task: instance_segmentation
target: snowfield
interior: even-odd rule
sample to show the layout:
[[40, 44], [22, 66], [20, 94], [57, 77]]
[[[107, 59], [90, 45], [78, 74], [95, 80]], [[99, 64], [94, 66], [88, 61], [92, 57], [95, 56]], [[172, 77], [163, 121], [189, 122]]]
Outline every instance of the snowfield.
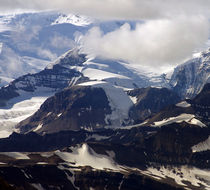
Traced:
[[191, 106], [192, 105], [186, 102], [187, 101], [183, 101], [175, 105], [178, 107], [181, 107], [186, 108]]
[[201, 142], [196, 145], [194, 145], [191, 149], [193, 150], [191, 151], [195, 153], [196, 152], [200, 152], [210, 150], [210, 135], [205, 141]]
[[112, 110], [112, 112], [111, 114], [106, 116], [105, 121], [106, 122], [109, 127], [110, 125], [110, 121], [112, 127], [117, 127], [122, 126], [122, 125], [125, 121], [125, 120], [129, 119], [129, 111], [130, 109], [133, 105], [133, 103], [130, 98], [127, 94], [122, 88], [116, 87], [108, 83], [101, 81], [90, 81], [92, 82], [87, 82], [79, 84], [81, 86], [90, 86], [98, 88], [103, 88], [106, 94], [109, 101], [109, 104]]
[[61, 14], [63, 15], [61, 15], [50, 25], [65, 24], [63, 23], [71, 24], [77, 26], [85, 26], [90, 25], [93, 21], [92, 19], [86, 16], [78, 15], [71, 14], [65, 15]]
[[30, 159], [27, 155], [26, 153], [14, 152], [0, 152], [0, 155], [5, 155], [12, 158], [19, 160], [26, 160]]
[[57, 155], [63, 160], [70, 163], [74, 163], [75, 166], [90, 166], [93, 168], [101, 170], [105, 169], [118, 170], [120, 169], [114, 162], [110, 157], [103, 155], [98, 154], [93, 151], [87, 144], [83, 144], [81, 147], [71, 148], [73, 152], [71, 153], [67, 152], [63, 152], [57, 151], [54, 153]]
[[155, 127], [160, 127], [166, 125], [168, 125], [174, 123], [180, 123], [184, 121], [190, 124], [197, 125], [201, 127], [206, 127], [206, 125], [202, 123], [202, 122], [195, 118], [195, 115], [191, 114], [182, 114], [176, 117], [172, 117], [167, 119], [161, 120], [163, 121], [158, 121], [154, 122], [154, 125], [151, 125]]
[[205, 186], [201, 188], [208, 190], [209, 188], [210, 190], [210, 170], [202, 170], [194, 167], [184, 166], [179, 167], [173, 166], [163, 167], [165, 166], [160, 166], [160, 168], [151, 167], [147, 168], [147, 171], [143, 173], [148, 175], [159, 180], [161, 179], [170, 178], [172, 179], [178, 184], [185, 187], [188, 190], [186, 181], [196, 187], [201, 187], [202, 185]]
[[44, 101], [55, 92], [51, 90], [53, 89], [45, 88], [41, 88], [36, 91], [37, 92], [32, 93], [21, 91], [19, 91], [20, 96], [12, 99], [8, 102], [6, 107], [0, 108], [0, 136], [1, 138], [5, 138], [7, 137], [15, 131], [18, 132], [15, 128], [15, 125], [23, 120], [27, 118], [36, 112]]

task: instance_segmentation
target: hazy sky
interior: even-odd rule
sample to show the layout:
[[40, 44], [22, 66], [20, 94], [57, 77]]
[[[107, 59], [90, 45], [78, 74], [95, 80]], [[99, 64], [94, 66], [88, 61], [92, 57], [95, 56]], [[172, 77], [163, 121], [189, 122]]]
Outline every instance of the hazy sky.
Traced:
[[128, 24], [124, 24], [121, 28], [104, 35], [100, 28], [93, 28], [82, 38], [81, 43], [83, 44], [85, 51], [96, 54], [100, 56], [108, 58], [121, 59], [134, 63], [140, 64], [144, 66], [150, 66], [154, 67], [159, 66], [176, 65], [192, 55], [192, 52], [203, 46], [207, 42], [209, 35], [209, 20], [210, 0], [0, 0], [0, 12], [7, 12], [19, 9], [24, 10], [52, 10], [56, 9], [65, 13], [74, 13], [87, 15], [95, 18], [113, 20], [119, 19], [126, 20], [140, 20], [145, 22], [142, 24], [137, 24], [133, 31]]
[[0, 0], [0, 7], [1, 11], [4, 11], [18, 9], [38, 9], [36, 10], [56, 9], [67, 12], [79, 13], [95, 17], [105, 18], [114, 19], [112, 18], [125, 19], [155, 19], [165, 17], [173, 18], [175, 16], [182, 14], [186, 15], [209, 14], [210, 0]]

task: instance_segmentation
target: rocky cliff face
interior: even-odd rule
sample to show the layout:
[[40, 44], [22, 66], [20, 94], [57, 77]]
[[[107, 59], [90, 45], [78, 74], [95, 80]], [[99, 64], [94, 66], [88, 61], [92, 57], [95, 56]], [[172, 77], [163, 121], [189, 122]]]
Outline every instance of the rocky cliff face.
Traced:
[[135, 105], [131, 108], [130, 113], [130, 115], [137, 122], [143, 121], [149, 117], [153, 116], [156, 113], [160, 111], [164, 108], [170, 105], [178, 103], [180, 100], [179, 96], [177, 94], [170, 90], [165, 88], [157, 88], [147, 87], [149, 88], [136, 89], [128, 92], [128, 93], [131, 97], [136, 99], [136, 101]]
[[75, 86], [71, 88], [66, 89], [52, 97], [47, 100], [33, 116], [22, 122], [16, 128], [20, 128], [20, 132], [23, 133], [33, 130], [39, 133], [49, 133], [56, 132], [64, 130], [74, 130], [87, 129], [94, 130], [92, 129], [102, 128], [107, 125], [105, 121], [107, 115], [111, 113], [111, 108], [106, 94], [102, 88], [92, 88], [88, 86], [84, 87], [80, 86]]
[[[129, 129], [116, 129], [118, 130], [105, 129], [93, 132], [89, 132], [85, 130], [61, 132], [42, 136], [34, 133], [30, 133], [25, 135], [14, 134], [9, 138], [0, 140], [0, 159], [3, 165], [0, 168], [2, 175], [9, 183], [17, 186], [26, 188], [34, 184], [39, 184], [45, 189], [49, 189], [54, 186], [64, 189], [73, 189], [77, 187], [88, 189], [92, 187], [100, 189], [106, 186], [113, 187], [122, 187], [119, 189], [137, 189], [139, 188], [148, 189], [156, 187], [171, 189], [182, 188], [187, 187], [191, 189], [201, 189], [208, 186], [208, 177], [209, 173], [201, 173], [203, 168], [210, 168], [208, 160], [209, 156], [209, 151], [199, 152], [194, 152], [192, 147], [200, 142], [204, 141], [210, 133], [209, 128], [203, 128], [183, 122], [182, 123], [172, 124], [160, 128], [142, 127], [136, 127]], [[10, 165], [15, 165], [15, 168]]]
[[184, 64], [179, 66], [175, 69], [170, 81], [170, 85], [171, 85], [173, 90], [180, 96], [185, 98], [186, 97], [191, 98], [193, 97], [201, 91], [203, 87], [206, 83], [210, 82], [210, 49], [208, 49], [208, 50], [201, 53], [199, 57], [190, 60]]
[[43, 189], [50, 190], [54, 189], [69, 190], [75, 190], [79, 189], [86, 190], [92, 189], [103, 190], [106, 188], [112, 190], [116, 189], [127, 190], [136, 190], [140, 189], [145, 190], [161, 189], [170, 190], [180, 190], [184, 189], [180, 186], [178, 187], [155, 180], [149, 177], [134, 173], [122, 173], [118, 172], [93, 170], [89, 167], [84, 167], [75, 171], [67, 168], [61, 169], [62, 167], [58, 168], [53, 165], [41, 165], [33, 166], [27, 165], [29, 166], [23, 168], [19, 167], [15, 168], [9, 167], [0, 168], [0, 170], [4, 172], [4, 177], [13, 187], [10, 186], [6, 188], [3, 186], [1, 186], [5, 188], [4, 190], [32, 190]]
[[[89, 86], [78, 85], [65, 89], [54, 96], [45, 101], [38, 111], [32, 116], [19, 124], [16, 128], [20, 130], [21, 133], [26, 133], [32, 131], [39, 133], [48, 133], [57, 132], [63, 130], [75, 130], [86, 129], [93, 130], [106, 127], [122, 127], [130, 124], [139, 123], [150, 117], [168, 105], [179, 102], [180, 98], [173, 92], [167, 89], [150, 88], [138, 89], [132, 91], [126, 92], [113, 86], [109, 85], [105, 83], [94, 85], [87, 85]], [[132, 103], [131, 99], [136, 99], [136, 102]]]
[[210, 122], [210, 116], [209, 118], [210, 110], [209, 112], [210, 105], [209, 101], [210, 85], [208, 82], [201, 91], [195, 98], [182, 101], [178, 104], [169, 106], [162, 110], [158, 113], [153, 116], [148, 122], [147, 125], [150, 124], [155, 123], [158, 125], [164, 125], [170, 123], [184, 121], [189, 123], [190, 124], [196, 124], [200, 126], [200, 127], [204, 127], [209, 126]]

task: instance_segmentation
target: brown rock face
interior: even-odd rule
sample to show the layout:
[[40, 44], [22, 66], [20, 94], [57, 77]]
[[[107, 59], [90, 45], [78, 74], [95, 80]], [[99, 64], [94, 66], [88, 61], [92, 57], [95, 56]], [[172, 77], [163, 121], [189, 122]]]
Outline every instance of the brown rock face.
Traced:
[[46, 101], [41, 107], [33, 116], [22, 122], [18, 126], [23, 134], [38, 126], [43, 126], [36, 132], [43, 133], [51, 133], [60, 131], [65, 130], [78, 130], [84, 128], [93, 129], [106, 126], [105, 119], [106, 115], [111, 113], [111, 110], [107, 96], [102, 88], [96, 88], [77, 86], [73, 87], [65, 90], [46, 100]]

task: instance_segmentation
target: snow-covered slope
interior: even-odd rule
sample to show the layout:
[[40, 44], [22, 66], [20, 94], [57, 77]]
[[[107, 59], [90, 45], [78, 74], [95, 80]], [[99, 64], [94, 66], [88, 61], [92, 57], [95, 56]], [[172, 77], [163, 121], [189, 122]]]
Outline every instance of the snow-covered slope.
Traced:
[[75, 164], [73, 165], [75, 166], [91, 166], [92, 168], [101, 170], [105, 169], [116, 170], [120, 170], [120, 168], [110, 157], [103, 155], [98, 154], [93, 151], [87, 144], [84, 144], [80, 147], [73, 147], [71, 148], [72, 152], [71, 153], [67, 152], [56, 151], [55, 154], [59, 156], [60, 158], [66, 162]]
[[[43, 12], [23, 13], [0, 16], [0, 78], [3, 77], [14, 79], [24, 74], [37, 72], [45, 68], [48, 63], [54, 60], [76, 45], [77, 44], [77, 40], [81, 34], [85, 34], [89, 29], [95, 26], [100, 27], [105, 34], [118, 28], [128, 21], [103, 21], [95, 20], [91, 18], [79, 15], [70, 14], [66, 15], [55, 12], [47, 12]], [[4, 83], [0, 83], [1, 87], [8, 81], [4, 81]], [[130, 22], [130, 24], [134, 26], [136, 22]]]
[[129, 111], [130, 109], [133, 105], [133, 103], [129, 97], [127, 93], [125, 93], [123, 89], [118, 87], [116, 87], [106, 82], [98, 82], [94, 83], [87, 82], [85, 83], [78, 84], [81, 86], [91, 86], [95, 88], [103, 88], [105, 92], [109, 102], [109, 104], [111, 108], [111, 114], [106, 115], [105, 121], [108, 127], [118, 127], [124, 125], [122, 124], [126, 125], [126, 119], [129, 123], [130, 122], [129, 117]]
[[74, 65], [76, 61], [76, 63], [83, 62], [86, 60], [84, 55], [75, 54], [74, 50], [68, 52], [68, 56], [64, 57], [67, 59], [63, 59], [63, 55], [54, 63], [53, 63], [47, 68], [37, 73], [25, 75], [18, 78], [13, 81], [8, 85], [0, 89], [0, 123], [1, 125], [0, 130], [4, 132], [4, 136], [3, 134], [2, 137], [9, 135], [14, 130], [14, 126], [19, 122], [25, 119], [30, 116], [39, 109], [40, 105], [50, 96], [77, 81], [83, 75], [74, 69], [64, 67], [65, 60], [69, 59], [68, 60], [68, 65]]
[[168, 125], [172, 123], [177, 123], [186, 122], [190, 124], [196, 125], [202, 127], [206, 127], [206, 125], [202, 123], [202, 122], [195, 118], [195, 115], [191, 114], [182, 114], [176, 117], [173, 117], [165, 119], [161, 121], [157, 121], [153, 123], [155, 124], [152, 126], [156, 126], [160, 127], [166, 125]]
[[186, 165], [179, 167], [175, 166], [171, 167], [171, 166], [149, 167], [144, 173], [159, 180], [160, 179], [164, 179], [169, 178], [173, 179], [176, 183], [182, 186], [183, 186], [184, 189], [189, 189], [187, 186], [186, 182], [194, 186], [193, 187], [192, 189], [200, 188], [202, 186], [203, 189], [209, 189], [210, 187], [209, 182], [210, 184], [210, 176], [209, 178], [210, 171], [208, 170], [204, 170], [194, 167], [190, 167]]
[[72, 24], [78, 26], [85, 26], [90, 25], [93, 21], [94, 20], [90, 18], [85, 16], [79, 15], [69, 14], [67, 15], [63, 14], [59, 16], [52, 24], [53, 25], [67, 23]]
[[[31, 73], [35, 73], [43, 69], [52, 61], [64, 53], [75, 45], [74, 38], [74, 33], [78, 32], [83, 33], [88, 30], [90, 23], [86, 23], [86, 27], [84, 27], [85, 17], [76, 16], [72, 15], [66, 20], [60, 21], [60, 24], [52, 25], [57, 19], [60, 20], [62, 15], [58, 13], [54, 12], [38, 12], [36, 13], [26, 13], [10, 15], [6, 15], [0, 16], [0, 77], [5, 77], [9, 78], [14, 79], [24, 74]], [[0, 84], [0, 86], [3, 86], [6, 82]], [[72, 18], [72, 22], [69, 22], [70, 17]], [[83, 23], [83, 25], [79, 25], [78, 23]]]
[[198, 94], [206, 83], [210, 82], [210, 49], [207, 50], [202, 52], [197, 57], [193, 59], [188, 61], [182, 65], [181, 65], [176, 68], [175, 69], [170, 81], [170, 84], [174, 90], [175, 91], [182, 97], [187, 97], [189, 98], [193, 97]]
[[30, 116], [36, 111], [37, 111], [42, 103], [50, 96], [54, 94], [54, 93], [53, 89], [45, 88], [40, 88], [35, 91], [37, 92], [27, 92], [20, 90], [17, 92], [21, 95], [19, 97], [12, 99], [11, 100], [7, 102], [7, 106], [3, 108], [0, 108], [0, 138], [4, 138], [9, 136], [9, 135], [15, 131], [15, 130], [14, 126], [19, 122], [25, 119]]
[[197, 144], [192, 147], [192, 151], [195, 153], [196, 152], [200, 152], [210, 150], [210, 135], [206, 140], [201, 142]]

